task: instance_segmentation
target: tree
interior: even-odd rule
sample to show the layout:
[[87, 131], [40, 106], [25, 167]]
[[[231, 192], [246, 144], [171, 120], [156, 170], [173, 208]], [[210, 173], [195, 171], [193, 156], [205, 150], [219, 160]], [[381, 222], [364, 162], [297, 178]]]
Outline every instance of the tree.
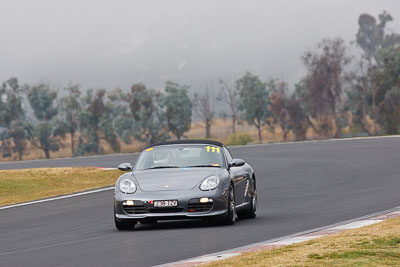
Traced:
[[53, 122], [45, 121], [41, 121], [36, 124], [31, 132], [32, 134], [32, 142], [35, 146], [43, 151], [47, 160], [50, 158], [50, 151], [58, 151], [61, 145], [61, 140], [60, 142], [59, 136], [64, 137], [66, 133], [58, 134], [56, 133], [57, 131]]
[[144, 84], [135, 84], [131, 87], [131, 91], [128, 95], [129, 107], [135, 123], [135, 129], [133, 132], [136, 139], [140, 141], [143, 141], [150, 145], [159, 142], [165, 141], [168, 137], [168, 132], [166, 122], [165, 115], [161, 107], [163, 97], [161, 93], [151, 89], [147, 89]]
[[78, 114], [79, 126], [81, 131], [81, 135], [79, 139], [78, 149], [76, 151], [76, 155], [81, 155], [89, 153], [102, 154], [104, 150], [101, 144], [101, 140], [105, 140], [111, 147], [114, 152], [120, 151], [120, 145], [116, 134], [115, 133], [113, 125], [113, 119], [111, 115], [111, 111], [104, 103], [104, 98], [107, 90], [101, 89], [96, 91], [94, 96], [93, 90], [88, 90], [84, 100], [85, 104], [84, 110]]
[[260, 81], [258, 77], [247, 72], [243, 77], [236, 81], [236, 85], [240, 91], [240, 103], [239, 108], [243, 113], [243, 117], [250, 125], [254, 125], [257, 129], [259, 142], [262, 143], [262, 128], [265, 124], [272, 133], [273, 131], [273, 124], [271, 119], [271, 114], [268, 109], [269, 101], [269, 97], [268, 92], [264, 83]]
[[278, 80], [271, 79], [267, 84], [268, 90], [270, 93], [269, 97], [270, 101], [269, 109], [281, 128], [283, 133], [283, 137], [286, 142], [288, 138], [287, 135], [291, 129], [290, 116], [288, 108], [288, 102], [289, 100], [287, 96], [287, 84]]
[[72, 155], [75, 155], [75, 135], [78, 130], [79, 124], [79, 114], [82, 110], [82, 105], [80, 101], [80, 97], [81, 91], [80, 93], [79, 85], [71, 85], [64, 89], [68, 94], [60, 99], [60, 104], [59, 108], [60, 112], [59, 117], [60, 115], [60, 123], [62, 122], [65, 128], [65, 131], [70, 134], [71, 146], [71, 151]]
[[386, 93], [383, 101], [381, 102], [380, 107], [382, 114], [383, 124], [386, 134], [390, 134], [394, 135], [400, 133], [400, 87], [395, 87]]
[[20, 86], [17, 78], [11, 78], [2, 84], [0, 88], [0, 128], [4, 129], [0, 133], [0, 138], [2, 142], [2, 146], [1, 146], [3, 157], [11, 157], [12, 152], [17, 153], [18, 160], [22, 160], [24, 153], [25, 155], [26, 150], [28, 135], [26, 119], [22, 104], [25, 88]]
[[192, 109], [193, 105], [188, 95], [189, 86], [180, 86], [179, 84], [168, 81], [167, 80], [165, 89], [166, 95], [164, 98], [163, 103], [166, 109], [166, 118], [168, 127], [171, 132], [180, 140], [184, 133], [190, 130], [192, 118]]
[[368, 14], [361, 14], [358, 21], [359, 27], [358, 31], [356, 35], [356, 41], [359, 47], [363, 50], [366, 60], [371, 64], [377, 64], [378, 66], [382, 64], [382, 59], [379, 55], [379, 51], [386, 48], [391, 47], [400, 41], [400, 36], [397, 34], [386, 34], [385, 32], [386, 24], [393, 20], [392, 16], [385, 11], [381, 14], [379, 14], [378, 18], [379, 22], [372, 16]]
[[[371, 116], [374, 122], [374, 134], [377, 134], [377, 123], [379, 119], [378, 112], [378, 104], [384, 99], [385, 93], [381, 91], [379, 97], [378, 87], [380, 86], [375, 83], [380, 78], [376, 77], [380, 69], [384, 63], [384, 57], [382, 52], [393, 47], [394, 47], [400, 43], [400, 35], [395, 33], [387, 34], [386, 31], [386, 24], [394, 19], [385, 11], [378, 16], [378, 21], [372, 16], [368, 14], [361, 14], [358, 21], [359, 27], [356, 37], [356, 43], [361, 49], [363, 53], [362, 61], [366, 62], [363, 72], [358, 78], [361, 82], [358, 93], [362, 100], [359, 108], [363, 121], [367, 121], [365, 118], [368, 112], [368, 108], [365, 99], [371, 98]], [[356, 95], [355, 91], [352, 95]]]
[[385, 49], [381, 52], [384, 58], [383, 63], [379, 71], [377, 72], [375, 84], [377, 85], [377, 100], [379, 104], [379, 110], [380, 112], [379, 121], [387, 134], [396, 134], [400, 133], [400, 46], [396, 48]]
[[305, 140], [306, 138], [307, 131], [309, 124], [305, 110], [302, 108], [300, 99], [296, 98], [296, 96], [292, 95], [287, 101], [287, 111], [290, 119], [289, 123], [291, 129], [295, 135], [296, 140]]
[[235, 84], [233, 80], [229, 78], [225, 79], [219, 79], [220, 87], [221, 85], [219, 95], [217, 99], [228, 105], [232, 122], [232, 134], [236, 133], [236, 125], [238, 120], [239, 114], [240, 93], [239, 89]]
[[28, 100], [34, 112], [37, 121], [30, 126], [30, 135], [32, 144], [43, 151], [47, 159], [50, 158], [50, 152], [59, 150], [61, 143], [60, 137], [65, 138], [65, 129], [64, 125], [59, 125], [56, 120], [57, 110], [55, 103], [57, 95], [55, 91], [51, 90], [49, 86], [43, 83], [35, 86], [31, 86], [28, 90]]
[[312, 106], [313, 113], [318, 121], [324, 124], [328, 122], [328, 117], [332, 116], [336, 128], [334, 136], [340, 138], [342, 129], [345, 123], [345, 114], [342, 113], [343, 107], [342, 92], [343, 94], [343, 86], [345, 79], [344, 67], [350, 62], [350, 58], [346, 54], [346, 48], [342, 39], [338, 38], [336, 39], [323, 39], [321, 43], [318, 44], [318, 52], [307, 52], [302, 58], [303, 62], [307, 69], [308, 73], [305, 79], [306, 85]]
[[309, 126], [309, 120], [307, 116], [307, 110], [308, 106], [307, 103], [308, 99], [301, 98], [302, 93], [299, 92], [304, 89], [301, 84], [297, 84], [295, 92], [291, 95], [288, 95], [288, 91], [287, 84], [278, 80], [271, 79], [267, 84], [270, 92], [270, 102], [269, 109], [280, 126], [283, 132], [283, 136], [284, 140], [287, 140], [287, 135], [290, 130], [295, 134], [296, 140], [305, 140], [306, 138], [307, 130]]
[[116, 133], [117, 133], [124, 143], [129, 144], [132, 142], [132, 137], [134, 137], [134, 128], [135, 123], [132, 116], [129, 111], [129, 106], [127, 101], [128, 97], [122, 90], [122, 89], [117, 87], [112, 89], [107, 95], [108, 100], [105, 105], [107, 110], [110, 110], [110, 115], [113, 121], [113, 127]]
[[57, 92], [51, 90], [49, 86], [43, 83], [42, 83], [35, 86], [31, 86], [28, 91], [28, 100], [32, 107], [34, 112], [35, 117], [39, 120], [49, 120], [54, 117], [57, 113], [57, 108], [54, 103], [57, 96]]
[[203, 122], [204, 124], [205, 132], [205, 136], [207, 139], [211, 138], [211, 127], [213, 123], [215, 114], [213, 104], [212, 96], [210, 94], [208, 86], [205, 91], [202, 93], [196, 93], [194, 96], [194, 101], [196, 110], [198, 115]]
[[352, 123], [356, 125], [360, 125], [363, 131], [367, 133], [368, 135], [372, 135], [373, 133], [370, 128], [369, 122], [367, 117], [370, 113], [371, 99], [371, 94], [369, 93], [371, 86], [372, 77], [367, 75], [368, 71], [365, 59], [362, 57], [357, 63], [356, 67], [354, 71], [350, 73], [350, 78], [349, 80], [351, 83], [349, 90], [346, 91], [347, 99], [346, 108], [351, 112], [352, 116]]

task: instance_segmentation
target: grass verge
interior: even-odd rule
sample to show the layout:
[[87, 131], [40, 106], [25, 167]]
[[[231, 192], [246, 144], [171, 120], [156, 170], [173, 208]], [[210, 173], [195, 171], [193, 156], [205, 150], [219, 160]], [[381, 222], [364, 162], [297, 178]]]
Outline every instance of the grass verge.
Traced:
[[121, 173], [117, 170], [106, 171], [95, 168], [85, 167], [70, 167], [66, 168], [45, 168], [13, 170], [0, 170], [0, 206], [8, 205], [66, 194], [107, 186], [113, 185]]
[[394, 218], [381, 223], [376, 224], [357, 229], [344, 231], [338, 234], [330, 235], [320, 238], [297, 244], [274, 249], [255, 252], [249, 252], [232, 258], [211, 263], [202, 266], [212, 267], [223, 266], [400, 266], [400, 218]]

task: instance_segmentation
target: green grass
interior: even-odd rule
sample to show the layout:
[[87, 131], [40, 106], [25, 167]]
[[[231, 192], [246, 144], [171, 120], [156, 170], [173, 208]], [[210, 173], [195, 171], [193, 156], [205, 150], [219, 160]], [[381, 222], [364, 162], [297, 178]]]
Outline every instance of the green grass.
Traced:
[[122, 172], [116, 170], [106, 171], [95, 168], [81, 167], [75, 168], [42, 168], [32, 169], [10, 170], [0, 170], [0, 206], [8, 205], [23, 202], [66, 194], [82, 191], [90, 189], [113, 185]]
[[336, 234], [301, 243], [274, 249], [245, 253], [239, 256], [211, 263], [204, 265], [208, 267], [227, 266], [333, 266], [400, 266], [400, 217], [383, 222], [358, 229], [349, 230]]

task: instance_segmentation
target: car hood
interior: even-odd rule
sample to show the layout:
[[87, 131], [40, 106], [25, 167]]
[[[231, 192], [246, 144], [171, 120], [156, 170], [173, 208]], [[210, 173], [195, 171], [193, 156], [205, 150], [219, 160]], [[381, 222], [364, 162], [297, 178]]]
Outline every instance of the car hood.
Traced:
[[217, 175], [221, 168], [205, 168], [182, 168], [160, 169], [146, 170], [134, 171], [133, 174], [135, 177], [141, 190], [149, 192], [152, 191], [160, 191], [183, 190], [187, 190], [195, 188], [196, 186], [200, 184], [202, 180], [211, 175]]

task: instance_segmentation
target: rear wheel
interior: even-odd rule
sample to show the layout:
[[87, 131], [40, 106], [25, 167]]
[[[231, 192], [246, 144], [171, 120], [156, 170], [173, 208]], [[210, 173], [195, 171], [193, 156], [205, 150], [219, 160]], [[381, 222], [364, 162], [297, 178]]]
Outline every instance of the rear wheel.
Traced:
[[228, 210], [226, 218], [223, 221], [224, 224], [228, 225], [232, 225], [235, 223], [236, 219], [236, 213], [234, 197], [234, 189], [232, 185], [232, 183], [229, 187], [228, 196]]
[[256, 192], [254, 192], [252, 197], [251, 204], [249, 209], [248, 216], [246, 217], [251, 218], [255, 218], [257, 214], [257, 207], [258, 205], [257, 200], [257, 196]]
[[249, 218], [255, 218], [257, 214], [258, 201], [257, 200], [256, 183], [255, 179], [253, 177], [252, 190], [253, 188], [252, 193], [251, 204], [249, 208], [248, 217]]

